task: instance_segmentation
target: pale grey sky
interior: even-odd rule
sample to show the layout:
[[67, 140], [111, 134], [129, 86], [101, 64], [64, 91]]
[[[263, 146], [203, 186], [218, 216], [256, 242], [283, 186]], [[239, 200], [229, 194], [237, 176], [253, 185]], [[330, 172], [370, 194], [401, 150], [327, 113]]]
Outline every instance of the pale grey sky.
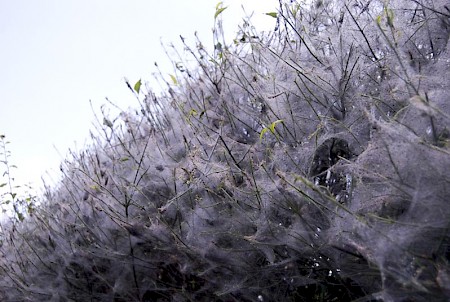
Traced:
[[[155, 70], [154, 62], [158, 62], [165, 76], [172, 72], [170, 62], [160, 45], [160, 37], [166, 45], [173, 41], [181, 49], [179, 35], [186, 37], [188, 41], [194, 41], [194, 31], [198, 32], [204, 44], [212, 46], [212, 32], [215, 8], [218, 1], [204, 0], [175, 0], [169, 1], [131, 0], [0, 0], [0, 134], [4, 134], [11, 143], [8, 147], [12, 153], [11, 162], [19, 167], [12, 172], [17, 184], [32, 183], [37, 190], [41, 184], [40, 177], [48, 171], [50, 175], [58, 175], [58, 167], [69, 149], [82, 149], [92, 128], [93, 114], [90, 107], [89, 99], [96, 109], [106, 103], [105, 97], [125, 108], [137, 105], [135, 99], [124, 83], [124, 77], [134, 84], [140, 77], [144, 81], [152, 81]], [[231, 42], [244, 15], [241, 7], [242, 3], [248, 13], [254, 12], [253, 22], [258, 29], [269, 31], [275, 27], [275, 19], [263, 14], [277, 10], [278, 0], [225, 0], [223, 6], [229, 6], [222, 14], [227, 39]], [[0, 164], [0, 174], [5, 171]]]

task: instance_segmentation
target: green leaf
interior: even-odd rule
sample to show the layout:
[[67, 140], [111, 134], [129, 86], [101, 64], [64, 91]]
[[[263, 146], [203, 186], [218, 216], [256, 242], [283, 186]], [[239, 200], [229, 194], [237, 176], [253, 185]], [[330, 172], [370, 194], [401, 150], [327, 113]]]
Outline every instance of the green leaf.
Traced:
[[270, 125], [270, 130], [274, 135], [275, 133], [275, 127], [278, 123], [282, 123], [284, 121], [282, 120], [278, 120], [274, 122]]
[[268, 130], [268, 128], [264, 128], [264, 130], [263, 128], [260, 134], [260, 138], [262, 141], [262, 139], [264, 135]]
[[279, 15], [275, 12], [268, 12], [270, 13], [265, 13], [265, 14], [274, 18], [277, 18], [278, 16]]
[[6, 183], [2, 183], [1, 185], [0, 183], [0, 188], [6, 186], [8, 184]]
[[220, 9], [216, 11], [214, 18], [216, 19], [218, 15], [219, 15], [228, 7], [223, 7], [225, 8], [220, 8]]
[[260, 139], [262, 139], [264, 135], [267, 131], [269, 131], [274, 135], [277, 137], [275, 130], [275, 126], [280, 123], [283, 123], [283, 120], [278, 120], [274, 122], [267, 128], [267, 127], [263, 129], [262, 130], [260, 134]]
[[123, 157], [125, 158], [121, 158], [120, 161], [123, 162], [127, 161], [130, 159], [127, 157]]
[[142, 84], [141, 82], [141, 78], [140, 80], [136, 82], [134, 86], [134, 90], [139, 94], [141, 85]]
[[382, 17], [381, 15], [377, 16], [376, 21], [376, 22], [378, 25], [379, 27], [381, 25], [381, 21]]
[[195, 116], [199, 113], [194, 109], [191, 109], [189, 113], [189, 116]]
[[175, 76], [171, 74], [170, 75], [171, 79], [174, 84], [174, 85], [178, 85], [178, 82]]
[[223, 2], [219, 2], [216, 6], [216, 13], [215, 11], [214, 19], [215, 19], [228, 7], [222, 7]]

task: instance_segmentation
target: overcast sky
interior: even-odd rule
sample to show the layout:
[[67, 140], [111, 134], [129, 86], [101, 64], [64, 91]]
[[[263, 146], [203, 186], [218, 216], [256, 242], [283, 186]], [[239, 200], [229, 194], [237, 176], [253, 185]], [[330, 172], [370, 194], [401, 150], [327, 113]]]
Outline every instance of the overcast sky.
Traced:
[[[178, 35], [186, 37], [188, 42], [194, 40], [194, 31], [198, 32], [205, 45], [213, 46], [212, 33], [216, 1], [206, 0], [174, 0], [168, 1], [134, 0], [0, 0], [0, 132], [10, 141], [11, 163], [19, 167], [11, 172], [19, 186], [30, 182], [37, 190], [41, 184], [41, 175], [58, 175], [59, 165], [66, 155], [69, 148], [81, 150], [85, 144], [94, 119], [89, 100], [96, 109], [106, 103], [105, 97], [124, 108], [137, 106], [135, 99], [124, 83], [124, 77], [134, 84], [137, 80], [151, 81], [156, 70], [153, 63], [157, 61], [165, 75], [172, 72], [171, 65], [160, 44], [161, 39], [166, 44], [173, 42], [181, 48]], [[231, 42], [244, 15], [242, 3], [248, 13], [254, 12], [253, 23], [261, 30], [273, 30], [276, 20], [263, 14], [277, 9], [278, 0], [226, 0], [223, 5], [228, 7], [222, 14], [226, 34]], [[0, 164], [0, 174], [5, 168]]]

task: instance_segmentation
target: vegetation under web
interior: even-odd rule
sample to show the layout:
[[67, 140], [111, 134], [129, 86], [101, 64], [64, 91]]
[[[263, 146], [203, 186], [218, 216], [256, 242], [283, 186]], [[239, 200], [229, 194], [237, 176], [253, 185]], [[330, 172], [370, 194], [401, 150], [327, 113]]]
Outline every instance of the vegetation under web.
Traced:
[[234, 42], [224, 41], [220, 23], [227, 10], [221, 3], [216, 7], [214, 50], [208, 51], [199, 40], [195, 46], [183, 45], [197, 65], [191, 69], [183, 57], [173, 59], [175, 70], [168, 80], [165, 95], [156, 96], [140, 81], [128, 85], [139, 101], [140, 108], [111, 116], [105, 113], [99, 118], [98, 133], [92, 136], [92, 146], [68, 158], [60, 167], [64, 177], [57, 187], [47, 188], [43, 201], [29, 213], [2, 225], [0, 299], [4, 301], [447, 301], [450, 297], [450, 206], [450, 147], [449, 142], [450, 108], [450, 5], [440, 0], [356, 1], [322, 0], [309, 4], [293, 1], [280, 2], [278, 11], [266, 13], [268, 18], [276, 18], [278, 24], [272, 33], [263, 35], [253, 28], [249, 20], [243, 23]]

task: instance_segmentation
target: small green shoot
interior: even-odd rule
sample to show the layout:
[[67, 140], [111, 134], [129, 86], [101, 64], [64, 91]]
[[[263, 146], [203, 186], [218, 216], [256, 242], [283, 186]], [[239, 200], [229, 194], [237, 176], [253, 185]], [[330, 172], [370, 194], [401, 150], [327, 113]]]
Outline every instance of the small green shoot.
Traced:
[[270, 126], [263, 129], [260, 134], [260, 138], [262, 141], [264, 134], [268, 131], [270, 131], [276, 138], [277, 136], [277, 135], [275, 131], [275, 126], [279, 123], [283, 123], [283, 120], [277, 120], [270, 124]]
[[272, 17], [275, 18], [279, 17], [277, 16], [279, 15], [275, 12], [268, 12], [270, 13], [266, 13], [264, 14]]
[[190, 111], [189, 109], [189, 111], [185, 117], [186, 122], [190, 125], [192, 125], [191, 118], [191, 117], [196, 116], [198, 115], [198, 111], [192, 108]]
[[178, 84], [178, 82], [175, 76], [171, 74], [168, 76], [170, 76], [173, 83], [173, 84], [177, 86]]
[[378, 26], [381, 26], [381, 23], [382, 15], [378, 15], [376, 19], [376, 22]]
[[135, 83], [134, 87], [134, 89], [139, 95], [141, 85], [142, 83], [141, 84], [141, 79], [140, 79]]
[[195, 116], [199, 113], [194, 109], [191, 109], [189, 113], [189, 117], [194, 116]]
[[216, 6], [216, 11], [214, 17], [215, 20], [227, 7], [223, 7], [222, 4], [223, 6], [223, 2], [219, 2]]

